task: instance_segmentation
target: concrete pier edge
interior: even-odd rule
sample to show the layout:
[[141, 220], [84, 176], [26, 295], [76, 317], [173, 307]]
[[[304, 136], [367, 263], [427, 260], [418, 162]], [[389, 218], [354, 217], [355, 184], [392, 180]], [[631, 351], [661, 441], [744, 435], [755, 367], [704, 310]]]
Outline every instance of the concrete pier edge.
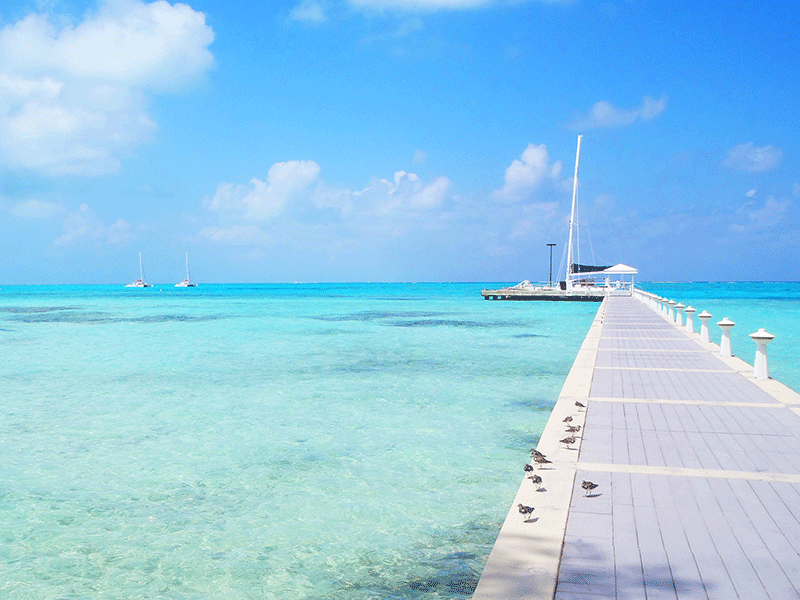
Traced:
[[[577, 469], [580, 439], [570, 448], [556, 441], [565, 437], [563, 419], [570, 414], [573, 418], [572, 424], [583, 426], [585, 412], [576, 410], [575, 400], [585, 404], [590, 392], [592, 375], [596, 359], [606, 302], [603, 301], [573, 363], [537, 447], [552, 463], [536, 471], [542, 478], [543, 491], [537, 492], [536, 487], [527, 477], [523, 478], [474, 593], [473, 600], [483, 600], [503, 598], [552, 599], [556, 589], [558, 569]], [[536, 508], [531, 518], [527, 521], [518, 511], [519, 503]], [[525, 456], [526, 449], [521, 449], [521, 457]], [[524, 463], [524, 458], [520, 463], [520, 471]]]

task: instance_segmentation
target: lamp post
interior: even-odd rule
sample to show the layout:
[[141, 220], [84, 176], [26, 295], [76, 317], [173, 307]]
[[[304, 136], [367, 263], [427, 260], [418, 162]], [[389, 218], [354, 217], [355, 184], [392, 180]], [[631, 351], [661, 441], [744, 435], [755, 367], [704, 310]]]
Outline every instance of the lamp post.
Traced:
[[550, 250], [550, 276], [549, 283], [551, 287], [552, 285], [552, 277], [553, 251], [553, 247], [557, 245], [554, 243], [550, 243], [546, 244], [548, 246]]

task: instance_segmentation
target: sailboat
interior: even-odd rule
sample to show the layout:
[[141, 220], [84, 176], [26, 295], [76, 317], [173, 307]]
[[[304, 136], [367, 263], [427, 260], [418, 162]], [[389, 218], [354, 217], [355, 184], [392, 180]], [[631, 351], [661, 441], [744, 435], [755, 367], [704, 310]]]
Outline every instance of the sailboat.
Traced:
[[188, 260], [188, 253], [186, 253], [186, 278], [182, 281], [176, 284], [175, 283], [175, 287], [197, 287], [197, 284], [192, 282], [190, 279]]
[[[567, 273], [565, 279], [556, 286], [532, 285], [527, 279], [516, 286], [492, 290], [482, 289], [483, 298], [489, 300], [538, 300], [561, 301], [602, 301], [612, 286], [610, 279], [610, 275], [631, 275], [629, 287], [632, 292], [633, 285], [633, 275], [637, 273], [636, 269], [623, 264], [612, 266], [600, 266], [579, 264], [574, 253], [574, 246], [577, 235], [578, 177], [582, 135], [578, 136], [569, 229], [569, 236], [567, 246]], [[616, 289], [623, 287], [618, 280], [615, 284]]]
[[140, 278], [131, 283], [128, 284], [124, 287], [132, 287], [141, 288], [152, 287], [152, 284], [147, 283], [144, 279], [142, 263], [142, 255], [140, 251], [139, 253]]

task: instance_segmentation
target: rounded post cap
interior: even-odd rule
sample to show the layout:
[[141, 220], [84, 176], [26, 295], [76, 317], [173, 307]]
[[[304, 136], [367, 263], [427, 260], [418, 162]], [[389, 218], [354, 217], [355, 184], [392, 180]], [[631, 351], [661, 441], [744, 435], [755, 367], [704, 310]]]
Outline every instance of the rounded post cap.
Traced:
[[732, 321], [726, 317], [721, 320], [721, 321], [717, 322], [717, 325], [721, 327], [721, 328], [732, 327], [736, 324]]
[[702, 312], [698, 314], [698, 317], [702, 319], [706, 318], [709, 319], [713, 316], [710, 312], [709, 314], [706, 310], [703, 310]]
[[677, 303], [673, 300], [669, 300], [668, 303], [669, 304], [674, 306]]
[[697, 309], [693, 308], [691, 305], [685, 308], [685, 312], [689, 313], [693, 313], [697, 311], [695, 310]]
[[680, 303], [676, 304], [675, 308], [681, 310], [685, 308], [685, 304], [684, 306], [683, 303]]
[[761, 328], [756, 332], [748, 335], [757, 343], [767, 344], [773, 340], [775, 336], [768, 332], [766, 332], [764, 328]]

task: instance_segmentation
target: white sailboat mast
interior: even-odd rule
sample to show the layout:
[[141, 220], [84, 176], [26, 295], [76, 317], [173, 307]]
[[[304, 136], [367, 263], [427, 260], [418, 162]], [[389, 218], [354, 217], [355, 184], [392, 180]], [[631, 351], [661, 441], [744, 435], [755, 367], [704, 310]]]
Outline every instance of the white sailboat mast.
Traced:
[[189, 269], [188, 258], [188, 253], [186, 253], [186, 277], [187, 281], [190, 281]]
[[140, 273], [140, 281], [144, 282], [143, 272], [142, 259], [142, 254], [143, 253], [139, 252]]
[[567, 259], [567, 272], [566, 281], [567, 291], [571, 293], [572, 285], [572, 280], [571, 276], [572, 272], [573, 256], [573, 231], [575, 219], [578, 184], [578, 175], [580, 154], [582, 134], [579, 134], [578, 138], [574, 177], [572, 202], [569, 229], [568, 254]]

